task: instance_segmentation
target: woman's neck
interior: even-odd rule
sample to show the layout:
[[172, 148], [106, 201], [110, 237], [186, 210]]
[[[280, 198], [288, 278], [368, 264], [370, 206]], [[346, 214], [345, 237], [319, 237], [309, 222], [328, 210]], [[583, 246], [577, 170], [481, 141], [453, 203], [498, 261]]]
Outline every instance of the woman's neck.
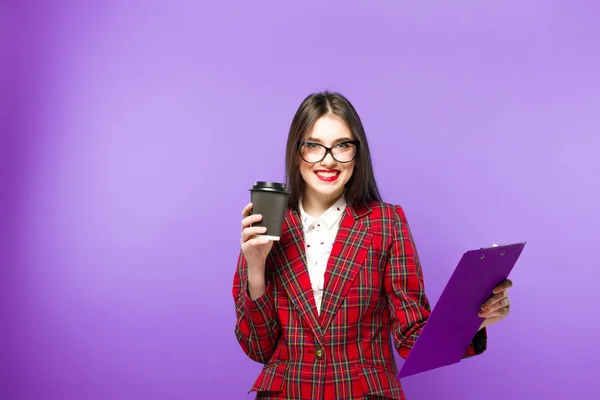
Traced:
[[319, 217], [333, 205], [343, 194], [333, 197], [327, 197], [321, 196], [311, 193], [307, 191], [304, 195], [302, 199], [302, 205], [305, 212], [309, 215], [315, 218]]

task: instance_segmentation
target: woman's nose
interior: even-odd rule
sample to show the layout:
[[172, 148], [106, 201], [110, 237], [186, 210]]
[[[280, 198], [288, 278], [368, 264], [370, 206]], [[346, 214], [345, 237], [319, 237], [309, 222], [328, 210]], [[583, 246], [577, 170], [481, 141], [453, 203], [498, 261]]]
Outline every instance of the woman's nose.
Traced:
[[321, 164], [325, 166], [330, 165], [334, 165], [336, 162], [332, 155], [330, 151], [328, 151], [325, 156], [323, 160], [322, 159]]

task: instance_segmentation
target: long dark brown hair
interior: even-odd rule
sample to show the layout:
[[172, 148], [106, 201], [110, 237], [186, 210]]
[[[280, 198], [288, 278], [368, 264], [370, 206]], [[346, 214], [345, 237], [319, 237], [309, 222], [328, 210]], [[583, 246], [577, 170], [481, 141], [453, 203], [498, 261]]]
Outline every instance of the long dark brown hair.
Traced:
[[344, 121], [352, 133], [353, 139], [359, 141], [355, 162], [356, 167], [350, 179], [345, 186], [345, 198], [347, 203], [358, 206], [364, 205], [372, 201], [381, 201], [381, 197], [376, 184], [367, 140], [364, 128], [358, 114], [352, 104], [342, 95], [338, 93], [326, 91], [309, 95], [301, 104], [295, 114], [290, 127], [286, 149], [286, 183], [290, 189], [290, 194], [288, 207], [299, 212], [298, 202], [305, 189], [305, 183], [300, 173], [300, 166], [301, 158], [299, 154], [299, 144], [308, 132], [310, 132], [318, 119], [326, 115], [334, 115]]

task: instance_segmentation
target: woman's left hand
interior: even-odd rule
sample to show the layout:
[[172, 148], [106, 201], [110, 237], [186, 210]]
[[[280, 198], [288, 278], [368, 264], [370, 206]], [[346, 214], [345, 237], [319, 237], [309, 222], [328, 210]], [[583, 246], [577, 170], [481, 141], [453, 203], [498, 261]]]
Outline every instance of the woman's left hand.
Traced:
[[510, 301], [508, 295], [508, 289], [512, 287], [512, 281], [507, 279], [493, 289], [493, 295], [481, 306], [481, 310], [478, 315], [483, 318], [485, 318], [479, 329], [482, 329], [503, 319], [509, 314], [510, 308]]

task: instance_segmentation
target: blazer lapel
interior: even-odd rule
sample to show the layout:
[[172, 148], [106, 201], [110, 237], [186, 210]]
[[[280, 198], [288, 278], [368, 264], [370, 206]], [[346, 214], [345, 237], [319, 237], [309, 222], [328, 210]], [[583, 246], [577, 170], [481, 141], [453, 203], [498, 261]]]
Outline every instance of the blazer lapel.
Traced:
[[280, 268], [275, 269], [277, 272], [292, 304], [296, 307], [301, 316], [308, 324], [312, 330], [320, 344], [324, 347], [324, 342], [319, 321], [317, 317], [316, 305], [309, 276], [306, 265], [306, 257], [304, 243], [304, 235], [299, 215], [294, 210], [287, 210], [284, 226], [280, 239], [280, 243], [283, 254], [278, 254]]
[[337, 234], [328, 262], [325, 277], [324, 291], [320, 315], [320, 323], [323, 334], [326, 331], [356, 277], [361, 269], [371, 243], [372, 235], [360, 219], [372, 211], [367, 207], [361, 208], [348, 205]]

